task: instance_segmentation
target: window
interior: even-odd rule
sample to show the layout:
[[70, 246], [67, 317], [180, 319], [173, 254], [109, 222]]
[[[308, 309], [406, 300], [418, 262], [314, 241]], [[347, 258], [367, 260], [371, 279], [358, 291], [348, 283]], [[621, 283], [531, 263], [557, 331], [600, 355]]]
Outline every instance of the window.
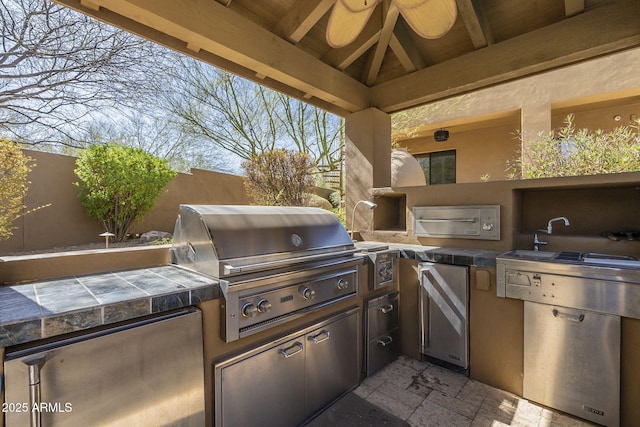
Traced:
[[426, 181], [428, 185], [455, 183], [456, 181], [456, 151], [454, 150], [421, 154], [414, 155], [422, 167], [425, 174]]

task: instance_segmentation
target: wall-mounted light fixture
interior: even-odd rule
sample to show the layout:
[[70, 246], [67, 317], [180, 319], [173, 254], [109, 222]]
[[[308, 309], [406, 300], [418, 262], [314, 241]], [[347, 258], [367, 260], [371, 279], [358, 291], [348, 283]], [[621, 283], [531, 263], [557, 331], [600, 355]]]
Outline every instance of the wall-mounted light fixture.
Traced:
[[444, 129], [439, 129], [434, 132], [434, 140], [437, 142], [444, 142], [448, 140], [449, 138], [449, 131]]
[[612, 118], [617, 122], [621, 120], [621, 116], [620, 115], [616, 115]]
[[373, 209], [377, 207], [377, 204], [374, 203], [367, 200], [359, 200], [355, 205], [353, 209], [352, 217], [351, 232], [351, 237], [353, 240], [353, 235], [355, 228], [355, 215], [356, 209], [360, 204], [364, 204], [366, 206], [370, 209]]

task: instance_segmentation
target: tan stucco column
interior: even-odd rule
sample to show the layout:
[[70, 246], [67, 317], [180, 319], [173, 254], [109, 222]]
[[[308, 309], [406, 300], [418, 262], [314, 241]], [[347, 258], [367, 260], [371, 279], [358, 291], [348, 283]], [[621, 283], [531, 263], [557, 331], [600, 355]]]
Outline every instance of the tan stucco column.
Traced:
[[[521, 149], [524, 159], [528, 158], [526, 154], [528, 149], [527, 142], [530, 141], [535, 140], [540, 132], [546, 133], [551, 130], [551, 106], [549, 102], [540, 101], [533, 103], [524, 103], [521, 109], [521, 134], [522, 138], [521, 145]], [[523, 165], [523, 169], [527, 166]]]
[[[346, 143], [345, 149], [346, 155], [345, 165], [346, 189], [346, 220], [348, 229], [353, 230], [352, 215], [354, 206], [360, 200], [371, 200], [371, 188], [390, 187], [391, 167], [391, 120], [388, 114], [374, 108], [369, 108], [346, 116], [345, 121]], [[373, 229], [373, 211], [361, 205], [356, 212], [355, 231]]]

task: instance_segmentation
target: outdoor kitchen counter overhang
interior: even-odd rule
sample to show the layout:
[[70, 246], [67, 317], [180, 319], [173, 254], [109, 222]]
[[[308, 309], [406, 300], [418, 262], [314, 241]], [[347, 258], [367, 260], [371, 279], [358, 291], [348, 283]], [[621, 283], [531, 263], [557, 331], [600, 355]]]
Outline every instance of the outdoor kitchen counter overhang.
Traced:
[[[219, 298], [219, 282], [213, 278], [173, 265], [142, 268], [38, 281], [31, 283], [0, 286], [0, 348], [101, 326], [194, 305]], [[390, 244], [389, 246], [399, 250], [402, 258], [451, 264], [495, 267], [495, 258], [500, 253], [491, 251]]]
[[161, 266], [55, 279], [0, 287], [0, 348], [133, 319], [201, 303], [218, 297], [218, 281], [173, 265]]

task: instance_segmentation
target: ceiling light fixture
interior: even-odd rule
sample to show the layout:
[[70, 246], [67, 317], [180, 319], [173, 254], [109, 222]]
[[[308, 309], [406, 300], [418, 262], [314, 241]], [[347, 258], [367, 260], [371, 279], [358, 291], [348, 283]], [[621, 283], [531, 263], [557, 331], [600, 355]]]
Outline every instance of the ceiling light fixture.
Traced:
[[[407, 23], [415, 33], [424, 38], [433, 39], [442, 37], [450, 30], [457, 18], [457, 11], [456, 0], [391, 0], [391, 7], [396, 7]], [[383, 0], [336, 0], [327, 25], [326, 38], [329, 45], [335, 48], [343, 47], [354, 41], [364, 28], [376, 7]]]

